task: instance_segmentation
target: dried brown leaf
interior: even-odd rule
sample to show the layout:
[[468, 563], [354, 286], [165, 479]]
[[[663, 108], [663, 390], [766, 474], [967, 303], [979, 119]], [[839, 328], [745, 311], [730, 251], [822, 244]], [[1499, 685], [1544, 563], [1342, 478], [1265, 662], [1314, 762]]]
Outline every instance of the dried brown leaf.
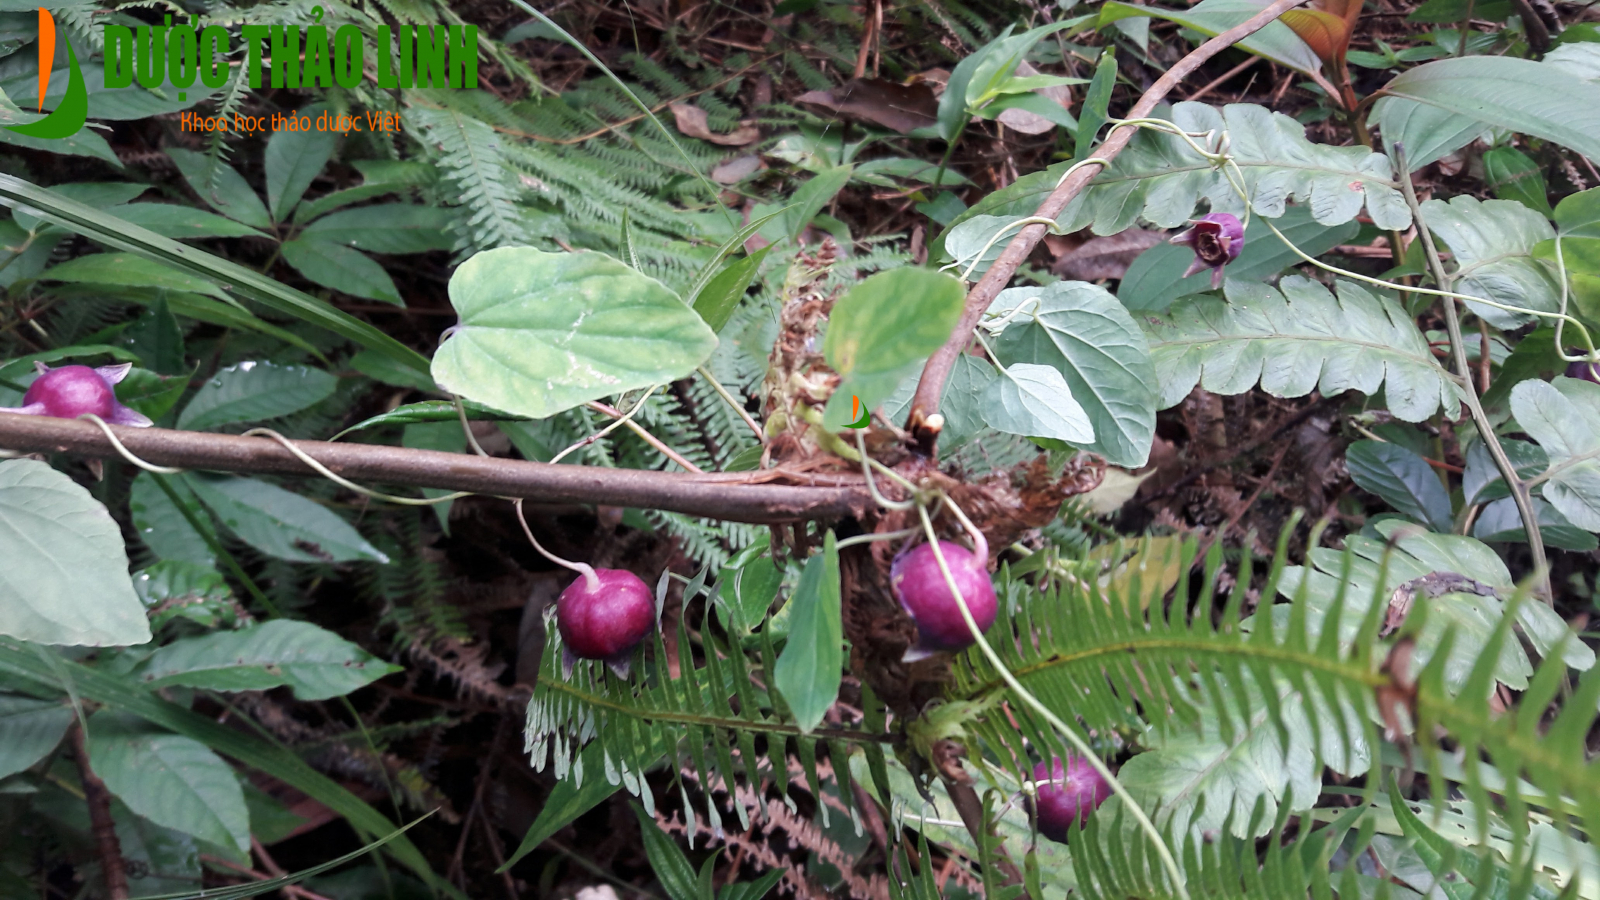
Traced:
[[759, 128], [752, 124], [745, 124], [730, 134], [715, 134], [709, 128], [707, 112], [699, 107], [681, 103], [674, 103], [669, 106], [674, 115], [677, 129], [686, 136], [702, 139], [724, 146], [742, 146], [752, 143], [760, 138]]
[[[1046, 133], [1058, 127], [1055, 123], [1035, 113], [1021, 109], [1014, 108], [1002, 111], [997, 118], [1000, 123], [1017, 132], [1033, 135]], [[1035, 89], [1035, 93], [1053, 101], [1064, 108], [1070, 110], [1072, 103], [1072, 95], [1069, 87], [1064, 85]], [[1041, 74], [1031, 65], [1024, 60], [1018, 66], [1015, 73], [1019, 78]]]
[[931, 86], [925, 83], [905, 85], [882, 79], [853, 79], [831, 90], [814, 90], [797, 97], [795, 103], [817, 108], [844, 118], [871, 123], [905, 134], [915, 129], [935, 125], [937, 120], [937, 101]]
[[1164, 237], [1161, 233], [1134, 228], [1113, 235], [1091, 238], [1057, 258], [1051, 269], [1053, 273], [1065, 279], [1088, 281], [1104, 279], [1122, 279], [1134, 259], [1146, 250], [1162, 241]]

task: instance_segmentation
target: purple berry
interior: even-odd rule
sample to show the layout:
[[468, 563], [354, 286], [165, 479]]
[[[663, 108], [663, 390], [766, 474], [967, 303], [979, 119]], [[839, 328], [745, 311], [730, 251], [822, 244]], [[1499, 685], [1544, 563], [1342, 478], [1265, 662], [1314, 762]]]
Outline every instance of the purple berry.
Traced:
[[93, 414], [112, 424], [146, 426], [153, 424], [148, 418], [118, 402], [112, 386], [122, 380], [131, 368], [131, 364], [93, 368], [81, 365], [70, 365], [52, 369], [42, 363], [35, 363], [40, 375], [25, 392], [22, 408], [0, 408], [5, 412], [73, 419], [86, 414]]
[[1170, 243], [1190, 246], [1196, 257], [1185, 272], [1184, 278], [1208, 268], [1212, 270], [1212, 289], [1221, 286], [1224, 267], [1239, 256], [1244, 242], [1244, 227], [1238, 218], [1231, 214], [1223, 213], [1212, 213], [1191, 221], [1193, 227], [1170, 239]]
[[1070, 755], [1065, 763], [1058, 756], [1049, 764], [1039, 763], [1032, 772], [1037, 797], [1028, 801], [1029, 811], [1036, 811], [1038, 830], [1044, 837], [1065, 844], [1071, 823], [1076, 819], [1081, 823], [1112, 794], [1109, 784], [1084, 757]]
[[1565, 373], [1567, 377], [1600, 384], [1600, 363], [1577, 361], [1569, 364]]
[[653, 592], [639, 577], [625, 570], [596, 568], [597, 582], [592, 590], [587, 576], [580, 576], [563, 591], [557, 601], [557, 624], [566, 650], [579, 659], [623, 660], [657, 625], [657, 611]]
[[[920, 640], [908, 658], [915, 658], [939, 651], [957, 651], [972, 645], [975, 641], [935, 557], [932, 544], [924, 543], [898, 555], [891, 566], [890, 581], [896, 598], [917, 625]], [[994, 623], [997, 611], [997, 599], [984, 560], [954, 542], [940, 541], [939, 545], [967, 607], [982, 632]]]

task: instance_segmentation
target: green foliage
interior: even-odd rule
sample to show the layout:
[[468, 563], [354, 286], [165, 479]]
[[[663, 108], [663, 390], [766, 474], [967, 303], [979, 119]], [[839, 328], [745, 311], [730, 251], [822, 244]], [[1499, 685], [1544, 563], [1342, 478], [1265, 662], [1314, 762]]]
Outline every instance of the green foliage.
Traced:
[[6, 559], [7, 574], [0, 587], [0, 633], [36, 643], [98, 646], [144, 644], [152, 637], [129, 577], [127, 557], [119, 529], [106, 508], [72, 480], [43, 463], [31, 460], [0, 461], [0, 558]]
[[837, 699], [843, 658], [839, 564], [835, 538], [831, 530], [825, 537], [822, 553], [808, 560], [789, 603], [788, 638], [773, 671], [774, 686], [779, 690], [803, 732], [813, 731]]
[[673, 292], [606, 256], [553, 254], [529, 248], [508, 248], [479, 254], [457, 269], [451, 280], [451, 301], [462, 318], [433, 360], [434, 378], [446, 389], [500, 410], [541, 419], [594, 399], [683, 377], [704, 361], [716, 344], [716, 336]]
[[876, 274], [857, 285], [835, 304], [822, 348], [826, 359], [843, 380], [825, 407], [824, 423], [836, 429], [855, 419], [851, 397], [859, 397], [862, 409], [872, 410], [891, 394], [910, 369], [944, 344], [960, 314], [964, 292], [956, 279], [924, 269], [906, 268]]

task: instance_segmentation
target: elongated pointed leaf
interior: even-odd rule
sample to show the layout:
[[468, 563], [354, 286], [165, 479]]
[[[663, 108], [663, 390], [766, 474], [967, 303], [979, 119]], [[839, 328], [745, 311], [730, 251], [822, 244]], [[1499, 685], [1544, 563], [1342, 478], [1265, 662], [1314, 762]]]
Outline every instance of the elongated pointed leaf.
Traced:
[[[331, 159], [339, 135], [333, 130], [292, 131], [285, 129], [274, 132], [268, 140], [264, 155], [268, 208], [274, 221], [285, 220], [316, 177]], [[301, 109], [295, 116], [308, 116], [313, 119], [330, 108], [326, 104], [316, 103]]]
[[334, 562], [362, 559], [387, 563], [388, 559], [339, 516], [309, 499], [256, 479], [237, 477], [211, 477], [189, 473], [182, 479], [233, 533], [262, 552], [280, 559], [305, 562]]
[[1353, 443], [1347, 450], [1347, 465], [1352, 479], [1359, 487], [1376, 494], [1400, 512], [1427, 525], [1436, 532], [1449, 532], [1452, 523], [1450, 499], [1438, 477], [1421, 457], [1398, 444], [1366, 440]]
[[1437, 60], [1403, 72], [1384, 87], [1387, 95], [1426, 104], [1487, 124], [1553, 141], [1593, 158], [1600, 158], [1600, 85], [1578, 80], [1556, 67], [1510, 56], [1476, 56]]
[[231, 423], [262, 421], [288, 415], [317, 404], [331, 396], [337, 386], [337, 379], [327, 372], [303, 366], [281, 365], [268, 362], [248, 361], [223, 369], [203, 385], [184, 409], [178, 420], [178, 427], [187, 430], [207, 430]]
[[337, 635], [308, 622], [275, 620], [245, 628], [184, 638], [162, 647], [133, 675], [151, 688], [174, 684], [223, 691], [263, 690], [286, 685], [291, 687], [300, 700], [321, 700], [346, 694], [398, 670]]
[[73, 718], [73, 711], [70, 705], [57, 701], [43, 700], [12, 694], [0, 693], [0, 780], [23, 770], [42, 759], [57, 746]]
[[789, 603], [794, 606], [789, 616], [790, 629], [787, 642], [774, 668], [774, 680], [801, 728], [808, 732], [816, 727], [837, 698], [841, 677], [842, 655], [841, 588], [838, 558], [834, 535], [828, 531], [822, 552], [808, 560]]
[[[0, 174], [0, 196], [39, 212], [49, 220], [116, 249], [134, 252], [179, 270], [229, 287], [234, 292], [333, 332], [409, 367], [427, 371], [427, 359], [376, 328], [319, 300], [251, 270], [180, 243], [86, 205], [62, 197], [10, 175]], [[174, 312], [185, 314], [175, 303]]]
[[1600, 385], [1559, 376], [1553, 383], [1531, 380], [1519, 384], [1511, 391], [1511, 408], [1521, 428], [1537, 441], [1548, 456], [1550, 465], [1545, 472], [1544, 497], [1573, 524], [1590, 531], [1600, 531]]

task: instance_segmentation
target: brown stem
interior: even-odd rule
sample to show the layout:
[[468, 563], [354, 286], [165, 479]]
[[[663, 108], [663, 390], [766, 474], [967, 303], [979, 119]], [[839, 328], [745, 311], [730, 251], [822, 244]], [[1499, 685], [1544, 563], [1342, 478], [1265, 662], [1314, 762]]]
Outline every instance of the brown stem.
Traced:
[[[858, 516], [871, 502], [858, 477], [785, 475], [779, 471], [698, 474], [561, 465], [378, 445], [293, 441], [294, 446], [336, 474], [353, 481], [470, 491], [491, 496], [528, 499], [543, 504], [577, 503], [654, 509], [760, 524]], [[218, 471], [306, 476], [316, 474], [276, 441], [263, 438], [162, 429], [110, 426], [132, 454], [152, 464]], [[26, 452], [62, 452], [98, 458], [119, 456], [112, 443], [90, 422], [0, 412], [0, 448]], [[781, 479], [805, 483], [771, 483]]]
[[69, 730], [69, 737], [78, 769], [90, 817], [92, 835], [95, 842], [109, 900], [127, 900], [130, 895], [125, 863], [111, 812], [111, 794], [103, 782], [91, 769], [84, 733], [80, 722], [74, 721]]
[[[931, 450], [940, 429], [927, 421], [937, 411], [944, 384], [985, 311], [1045, 234], [1045, 225], [1031, 224], [1021, 229], [967, 297], [964, 311], [950, 339], [927, 361], [912, 402], [907, 427], [923, 448]], [[1176, 63], [1142, 95], [1125, 118], [1147, 118], [1163, 98], [1208, 59], [1262, 28], [1305, 0], [1277, 0], [1250, 19], [1208, 40]], [[1083, 166], [1062, 181], [1033, 214], [1040, 218], [1055, 219], [1088, 184], [1099, 170], [1094, 166]], [[1114, 128], [1106, 140], [1094, 152], [1094, 156], [1109, 163], [1128, 145], [1136, 129], [1132, 127]]]

